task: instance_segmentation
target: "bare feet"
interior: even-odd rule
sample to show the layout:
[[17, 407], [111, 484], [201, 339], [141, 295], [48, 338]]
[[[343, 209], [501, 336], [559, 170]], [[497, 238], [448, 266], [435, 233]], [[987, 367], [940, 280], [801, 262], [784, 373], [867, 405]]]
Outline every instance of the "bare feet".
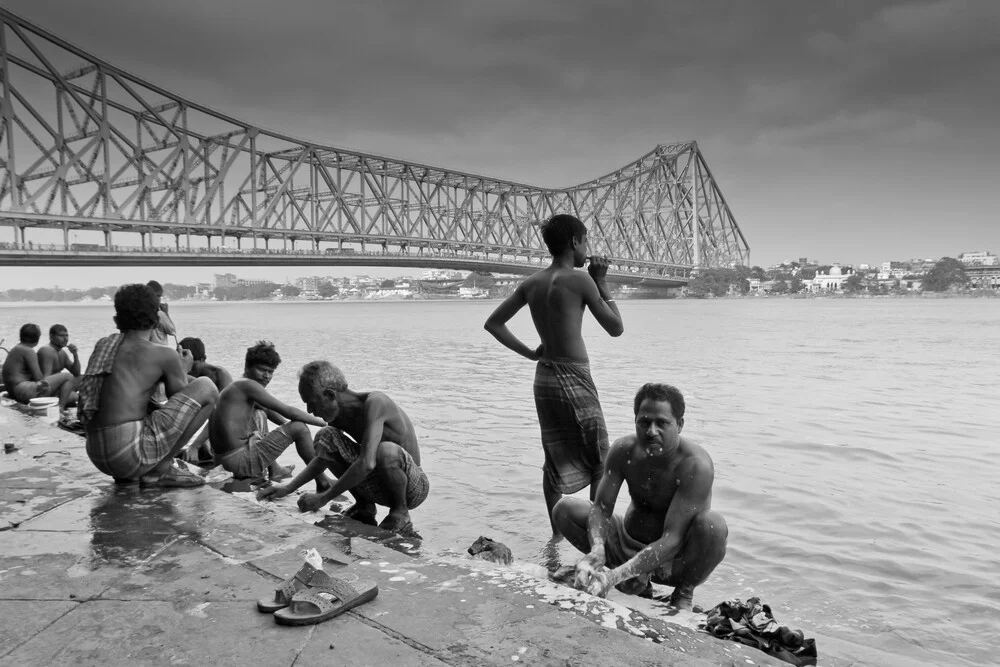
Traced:
[[277, 464], [273, 464], [269, 469], [270, 473], [270, 481], [275, 482], [280, 481], [291, 477], [295, 467], [294, 464], [287, 467], [281, 466]]
[[670, 597], [670, 605], [680, 610], [692, 611], [693, 603], [694, 586], [677, 586]]
[[395, 514], [391, 512], [379, 525], [380, 528], [396, 533], [403, 534], [412, 530], [413, 526], [408, 514]]
[[376, 518], [376, 511], [374, 506], [365, 507], [358, 503], [353, 505], [343, 512], [343, 516], [360, 522], [367, 525], [374, 526], [378, 525]]

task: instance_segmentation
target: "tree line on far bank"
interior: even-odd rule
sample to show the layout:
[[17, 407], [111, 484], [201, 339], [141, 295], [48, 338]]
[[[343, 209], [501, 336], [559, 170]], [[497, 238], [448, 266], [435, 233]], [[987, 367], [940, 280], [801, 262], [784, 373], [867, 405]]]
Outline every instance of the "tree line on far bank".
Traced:
[[[805, 282], [813, 279], [817, 273], [828, 273], [832, 266], [801, 267], [795, 266], [798, 270], [794, 275], [789, 271], [768, 273], [759, 266], [749, 267], [739, 265], [732, 268], [712, 268], [699, 270], [687, 285], [686, 295], [693, 298], [720, 297], [731, 293], [746, 294], [750, 291], [750, 280], [775, 281], [770, 291], [773, 294], [795, 294], [807, 289]], [[921, 276], [915, 276], [909, 280], [919, 281], [921, 291], [940, 292], [964, 288], [969, 282], [964, 265], [957, 259], [945, 257], [935, 263], [931, 270]], [[849, 294], [887, 294], [908, 292], [899, 279], [890, 284], [878, 280], [876, 270], [866, 273], [857, 270], [844, 281], [843, 292]]]

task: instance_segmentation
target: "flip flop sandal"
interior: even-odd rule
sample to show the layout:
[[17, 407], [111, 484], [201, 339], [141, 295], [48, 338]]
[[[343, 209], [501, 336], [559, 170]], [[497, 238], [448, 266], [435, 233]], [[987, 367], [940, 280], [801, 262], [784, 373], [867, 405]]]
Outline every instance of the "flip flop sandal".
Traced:
[[[275, 590], [273, 599], [262, 598], [257, 601], [257, 609], [262, 613], [271, 613], [289, 606], [294, 595], [298, 592], [311, 586], [327, 586], [330, 582], [330, 575], [322, 570], [318, 570], [306, 561], [296, 573], [287, 579]], [[330, 560], [347, 566], [351, 561], [346, 555], [341, 558], [326, 558]], [[343, 578], [352, 581], [357, 580], [357, 575], [350, 574]]]
[[145, 488], [191, 488], [205, 485], [205, 479], [190, 471], [174, 466], [169, 472], [157, 477], [153, 477], [146, 475], [140, 477], [140, 484]]
[[355, 520], [363, 524], [373, 526], [377, 526], [378, 524], [375, 513], [370, 513], [361, 509], [356, 505], [354, 505], [343, 512], [343, 517]]
[[293, 626], [300, 626], [316, 624], [337, 616], [359, 605], [374, 599], [378, 594], [377, 584], [372, 581], [360, 581], [352, 583], [336, 577], [330, 577], [330, 585], [321, 587], [310, 587], [294, 594], [288, 607], [275, 612], [274, 617], [278, 624]]

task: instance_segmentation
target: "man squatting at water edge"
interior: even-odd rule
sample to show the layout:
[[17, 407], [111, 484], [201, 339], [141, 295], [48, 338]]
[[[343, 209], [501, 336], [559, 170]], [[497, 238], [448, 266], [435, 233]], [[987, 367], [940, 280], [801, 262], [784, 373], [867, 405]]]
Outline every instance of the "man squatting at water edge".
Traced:
[[[585, 557], [576, 564], [575, 586], [601, 597], [614, 585], [625, 593], [651, 595], [651, 581], [674, 587], [670, 602], [680, 609], [692, 609], [694, 588], [704, 582], [725, 556], [728, 527], [722, 515], [711, 509], [714, 468], [710, 455], [701, 447], [680, 435], [684, 424], [685, 402], [681, 391], [669, 385], [649, 383], [640, 388], [634, 398], [635, 432], [615, 441], [608, 454], [594, 503], [575, 498], [563, 498], [556, 506], [553, 517], [557, 528]], [[631, 501], [624, 518], [612, 513], [623, 482], [627, 486]]]
[[329, 469], [338, 479], [325, 492], [303, 494], [297, 502], [302, 511], [318, 510], [343, 492], [350, 492], [357, 502], [343, 514], [370, 525], [376, 525], [376, 505], [389, 507], [389, 513], [378, 526], [401, 534], [413, 529], [409, 511], [419, 506], [427, 498], [430, 486], [426, 475], [420, 466], [420, 453], [414, 428], [406, 412], [384, 393], [376, 391], [358, 392], [350, 389], [342, 372], [327, 361], [314, 361], [301, 368], [298, 391], [309, 412], [329, 424], [317, 433], [314, 441], [316, 456], [309, 465], [286, 486], [271, 486], [258, 491], [258, 499], [276, 499], [287, 495]]

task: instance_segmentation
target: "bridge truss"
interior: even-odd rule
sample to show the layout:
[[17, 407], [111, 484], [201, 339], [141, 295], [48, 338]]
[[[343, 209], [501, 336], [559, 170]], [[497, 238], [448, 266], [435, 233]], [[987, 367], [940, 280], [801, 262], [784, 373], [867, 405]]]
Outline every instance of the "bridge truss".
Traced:
[[69, 230], [98, 230], [104, 233], [103, 249], [111, 249], [113, 232], [138, 232], [144, 249], [154, 250], [154, 236], [174, 235], [173, 250], [181, 251], [181, 237], [204, 237], [210, 247], [277, 242], [305, 243], [318, 256], [341, 253], [347, 247], [376, 243], [401, 255], [450, 253], [492, 257], [515, 268], [521, 256], [539, 261], [546, 254], [539, 227], [546, 218], [561, 211], [575, 214], [587, 224], [592, 252], [610, 256], [614, 273], [657, 281], [685, 279], [693, 267], [748, 264], [749, 248], [695, 141], [660, 145], [634, 162], [600, 178], [570, 188], [543, 188], [307, 142], [254, 126], [179, 97], [87, 53], [0, 8], [0, 224], [15, 228], [11, 247], [25, 251], [27, 230], [43, 227], [62, 229], [65, 250], [70, 250]]

